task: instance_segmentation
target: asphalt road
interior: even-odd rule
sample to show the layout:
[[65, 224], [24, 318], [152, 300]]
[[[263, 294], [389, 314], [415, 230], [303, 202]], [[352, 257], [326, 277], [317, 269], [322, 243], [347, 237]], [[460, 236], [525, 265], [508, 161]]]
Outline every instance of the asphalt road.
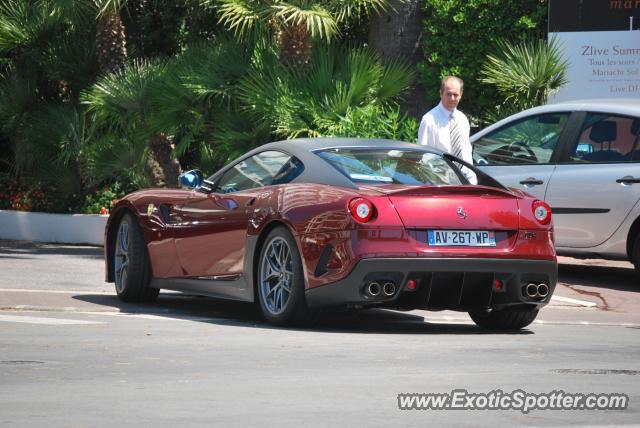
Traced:
[[[0, 427], [223, 426], [485, 426], [636, 425], [640, 419], [639, 307], [640, 289], [628, 263], [562, 259], [557, 297], [527, 330], [515, 333], [487, 333], [475, 327], [464, 313], [415, 311], [404, 313], [384, 310], [332, 314], [328, 321], [313, 329], [272, 328], [262, 320], [258, 311], [250, 305], [163, 293], [156, 304], [140, 306], [122, 304], [114, 296], [111, 284], [104, 284], [101, 249], [0, 241]], [[474, 393], [522, 390], [528, 393], [625, 393], [630, 399], [626, 410], [457, 410], [398, 410], [399, 393], [449, 393], [457, 388]]]

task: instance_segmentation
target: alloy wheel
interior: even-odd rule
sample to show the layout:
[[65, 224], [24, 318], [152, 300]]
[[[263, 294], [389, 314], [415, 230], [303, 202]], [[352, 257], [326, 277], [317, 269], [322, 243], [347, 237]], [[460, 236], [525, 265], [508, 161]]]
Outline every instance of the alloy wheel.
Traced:
[[276, 237], [270, 241], [264, 254], [259, 275], [259, 282], [261, 290], [260, 296], [266, 309], [272, 314], [276, 315], [282, 313], [286, 308], [291, 296], [291, 288], [293, 276], [291, 250], [287, 242], [282, 237]]
[[125, 289], [128, 276], [129, 264], [129, 226], [127, 222], [122, 222], [119, 228], [117, 238], [117, 242], [115, 250], [115, 286], [117, 291], [121, 293]]

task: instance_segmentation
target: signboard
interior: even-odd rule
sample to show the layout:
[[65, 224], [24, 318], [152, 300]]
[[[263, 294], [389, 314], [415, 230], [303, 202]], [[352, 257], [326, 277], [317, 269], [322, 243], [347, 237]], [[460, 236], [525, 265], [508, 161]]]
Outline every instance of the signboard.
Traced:
[[640, 98], [640, 0], [549, 0], [549, 38], [556, 38], [568, 63], [567, 75], [569, 83], [551, 98], [550, 102], [592, 98]]

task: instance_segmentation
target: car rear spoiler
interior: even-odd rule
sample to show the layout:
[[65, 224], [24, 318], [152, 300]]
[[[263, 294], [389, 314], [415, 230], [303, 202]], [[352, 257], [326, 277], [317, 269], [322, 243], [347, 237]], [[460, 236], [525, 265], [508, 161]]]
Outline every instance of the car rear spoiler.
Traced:
[[[453, 186], [449, 185], [443, 186], [424, 185], [395, 190], [385, 189], [384, 192], [386, 196], [426, 196], [450, 194], [465, 195], [492, 195], [504, 197], [518, 198], [521, 197], [510, 189], [504, 188], [504, 189], [491, 186], [480, 185], [468, 186], [469, 185]], [[379, 191], [380, 189], [375, 189]]]

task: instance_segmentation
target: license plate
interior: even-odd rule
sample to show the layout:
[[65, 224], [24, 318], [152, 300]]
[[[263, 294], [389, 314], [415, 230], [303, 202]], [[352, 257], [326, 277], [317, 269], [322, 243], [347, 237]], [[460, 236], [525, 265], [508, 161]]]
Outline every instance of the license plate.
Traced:
[[458, 230], [428, 230], [428, 242], [429, 246], [459, 246], [482, 247], [496, 247], [495, 235], [495, 231], [480, 231]]

